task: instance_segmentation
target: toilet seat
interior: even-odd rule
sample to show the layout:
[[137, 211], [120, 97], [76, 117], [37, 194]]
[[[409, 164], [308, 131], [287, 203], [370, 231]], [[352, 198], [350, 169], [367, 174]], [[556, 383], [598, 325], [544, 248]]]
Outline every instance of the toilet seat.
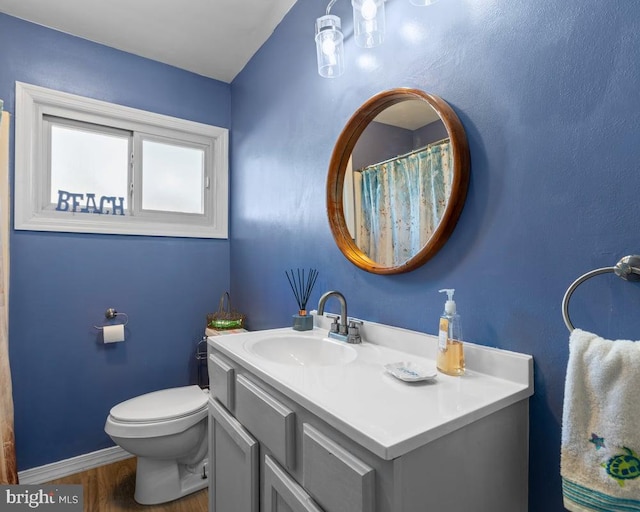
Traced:
[[116, 420], [124, 422], [152, 422], [178, 418], [192, 414], [207, 404], [207, 395], [200, 387], [193, 385], [160, 390], [141, 395], [125, 401], [113, 407], [110, 411], [110, 415]]
[[194, 425], [207, 416], [208, 394], [197, 385], [165, 389], [138, 396], [116, 405], [111, 410], [105, 426], [106, 434], [128, 438], [154, 437], [179, 433]]

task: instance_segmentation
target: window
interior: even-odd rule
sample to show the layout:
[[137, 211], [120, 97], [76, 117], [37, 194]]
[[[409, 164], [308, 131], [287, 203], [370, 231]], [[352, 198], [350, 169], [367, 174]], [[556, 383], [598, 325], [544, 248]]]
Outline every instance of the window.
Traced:
[[22, 230], [79, 232], [214, 238], [226, 238], [228, 231], [228, 130], [16, 82], [16, 132], [15, 229]]

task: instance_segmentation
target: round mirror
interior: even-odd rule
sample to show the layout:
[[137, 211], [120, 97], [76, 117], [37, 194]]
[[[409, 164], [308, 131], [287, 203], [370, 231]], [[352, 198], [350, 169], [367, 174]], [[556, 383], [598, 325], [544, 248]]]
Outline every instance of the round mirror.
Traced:
[[338, 247], [351, 262], [370, 273], [391, 274], [406, 272], [417, 268], [433, 256], [447, 240], [454, 228], [464, 204], [469, 178], [469, 151], [465, 133], [459, 118], [447, 103], [440, 98], [416, 89], [398, 88], [377, 94], [362, 105], [349, 120], [339, 137], [332, 154], [327, 181], [327, 205], [330, 227]]

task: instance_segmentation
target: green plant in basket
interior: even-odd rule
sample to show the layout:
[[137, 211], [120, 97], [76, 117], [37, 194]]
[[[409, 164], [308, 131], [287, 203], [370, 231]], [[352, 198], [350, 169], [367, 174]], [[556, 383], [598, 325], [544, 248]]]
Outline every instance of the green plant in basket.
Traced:
[[232, 309], [229, 292], [225, 292], [221, 297], [219, 303], [218, 310], [214, 313], [207, 315], [207, 327], [218, 330], [239, 329], [244, 327], [245, 315]]

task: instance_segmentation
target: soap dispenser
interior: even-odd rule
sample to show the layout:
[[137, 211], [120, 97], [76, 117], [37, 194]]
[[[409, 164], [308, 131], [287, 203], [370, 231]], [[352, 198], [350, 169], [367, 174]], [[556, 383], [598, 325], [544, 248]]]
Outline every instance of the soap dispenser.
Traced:
[[437, 369], [443, 373], [454, 376], [459, 376], [463, 374], [465, 369], [460, 316], [456, 310], [456, 304], [453, 298], [455, 289], [441, 289], [439, 293], [447, 293], [448, 298], [445, 304], [444, 311], [440, 318], [437, 360]]

